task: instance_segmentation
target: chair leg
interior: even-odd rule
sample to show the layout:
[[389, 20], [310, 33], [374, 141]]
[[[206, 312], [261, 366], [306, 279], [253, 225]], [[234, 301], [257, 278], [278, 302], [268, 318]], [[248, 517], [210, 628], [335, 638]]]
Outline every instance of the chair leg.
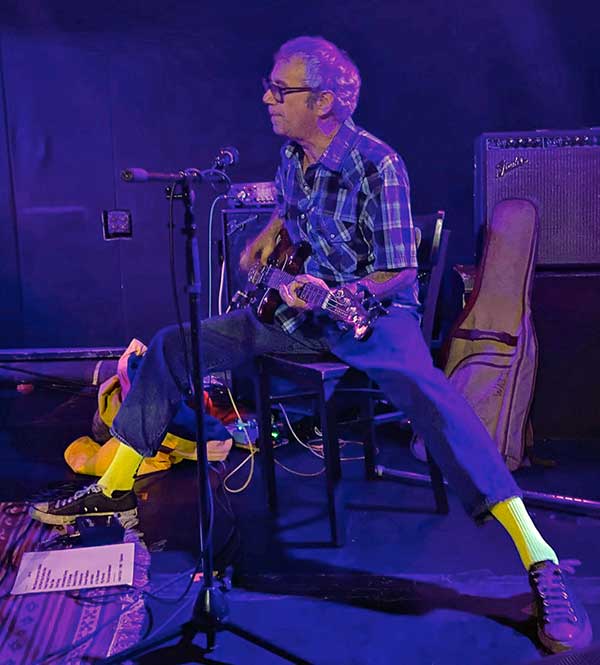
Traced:
[[270, 384], [269, 376], [259, 358], [257, 362], [257, 376], [255, 381], [257, 420], [259, 431], [259, 444], [263, 481], [266, 492], [268, 505], [273, 513], [277, 513], [277, 495], [275, 475], [275, 466], [273, 444], [271, 433]]
[[[367, 392], [364, 400], [361, 400], [360, 409], [360, 418], [363, 423], [362, 432], [365, 467], [365, 477], [369, 480], [376, 478], [375, 470], [376, 448], [376, 433], [374, 417], [374, 406], [372, 396]], [[372, 383], [370, 381], [367, 386], [368, 389], [372, 387]]]
[[[335, 410], [327, 399], [325, 386], [322, 385], [319, 398], [320, 422], [323, 439], [323, 446], [327, 493], [329, 518], [332, 541], [335, 546], [343, 546], [345, 539], [344, 504], [341, 481], [341, 468], [340, 451], [335, 418]], [[331, 397], [331, 401], [335, 398]]]
[[428, 462], [430, 478], [435, 500], [436, 508], [436, 512], [443, 514], [448, 514], [449, 510], [447, 495], [442, 474], [437, 464], [431, 456], [429, 451], [426, 446], [427, 463]]

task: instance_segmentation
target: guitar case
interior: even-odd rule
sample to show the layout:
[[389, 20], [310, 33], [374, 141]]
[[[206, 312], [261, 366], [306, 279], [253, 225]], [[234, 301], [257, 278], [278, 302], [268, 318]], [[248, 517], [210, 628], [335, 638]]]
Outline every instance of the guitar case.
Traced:
[[454, 325], [446, 342], [444, 370], [450, 381], [466, 398], [486, 427], [511, 471], [522, 465], [526, 447], [532, 443], [533, 435], [529, 417], [536, 379], [538, 347], [531, 314], [531, 297], [535, 264], [538, 223], [537, 210], [530, 201], [510, 198], [497, 204], [488, 225], [483, 255], [477, 271], [473, 291], [464, 310]]

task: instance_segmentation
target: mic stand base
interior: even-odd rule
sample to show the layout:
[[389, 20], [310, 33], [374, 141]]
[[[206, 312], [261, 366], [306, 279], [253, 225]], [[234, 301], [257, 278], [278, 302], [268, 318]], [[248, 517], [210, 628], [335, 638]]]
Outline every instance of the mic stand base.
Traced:
[[[184, 662], [209, 663], [213, 665], [229, 665], [223, 661], [204, 658], [216, 647], [216, 633], [223, 631], [229, 632], [295, 665], [313, 665], [308, 661], [301, 658], [263, 638], [256, 635], [228, 620], [228, 606], [221, 588], [212, 586], [201, 589], [195, 603], [192, 619], [169, 632], [150, 640], [141, 643], [100, 662], [104, 665], [126, 662], [143, 663], [147, 665], [151, 663]], [[206, 634], [206, 647], [200, 647], [193, 643], [198, 633]], [[179, 642], [171, 646], [158, 648], [178, 638]]]

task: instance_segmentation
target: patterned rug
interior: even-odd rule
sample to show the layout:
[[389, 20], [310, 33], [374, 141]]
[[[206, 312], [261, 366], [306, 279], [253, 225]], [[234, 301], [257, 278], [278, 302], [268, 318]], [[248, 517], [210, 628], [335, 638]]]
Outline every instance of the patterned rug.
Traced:
[[139, 532], [132, 529], [125, 529], [124, 541], [136, 543], [135, 556], [134, 583], [132, 587], [112, 587], [65, 592], [45, 593], [11, 596], [10, 592], [23, 553], [44, 548], [44, 543], [58, 534], [50, 527], [29, 519], [26, 504], [0, 503], [0, 665], [32, 665], [36, 663], [56, 663], [73, 665], [109, 656], [129, 647], [140, 640], [145, 616], [142, 591], [147, 585], [149, 555], [142, 543]]

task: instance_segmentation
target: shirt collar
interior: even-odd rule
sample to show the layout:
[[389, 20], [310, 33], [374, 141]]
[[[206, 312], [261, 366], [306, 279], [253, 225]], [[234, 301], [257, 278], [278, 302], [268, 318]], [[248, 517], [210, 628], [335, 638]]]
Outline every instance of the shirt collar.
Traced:
[[348, 118], [341, 126], [329, 145], [321, 156], [319, 162], [327, 168], [333, 171], [341, 171], [342, 164], [353, 146], [358, 132], [356, 127], [351, 118]]
[[[357, 128], [352, 119], [348, 118], [341, 126], [324, 152], [321, 156], [318, 162], [327, 168], [333, 171], [341, 171], [342, 164], [355, 143], [358, 132]], [[302, 146], [291, 140], [284, 148], [285, 155], [289, 160], [296, 154], [300, 159], [303, 154]]]

